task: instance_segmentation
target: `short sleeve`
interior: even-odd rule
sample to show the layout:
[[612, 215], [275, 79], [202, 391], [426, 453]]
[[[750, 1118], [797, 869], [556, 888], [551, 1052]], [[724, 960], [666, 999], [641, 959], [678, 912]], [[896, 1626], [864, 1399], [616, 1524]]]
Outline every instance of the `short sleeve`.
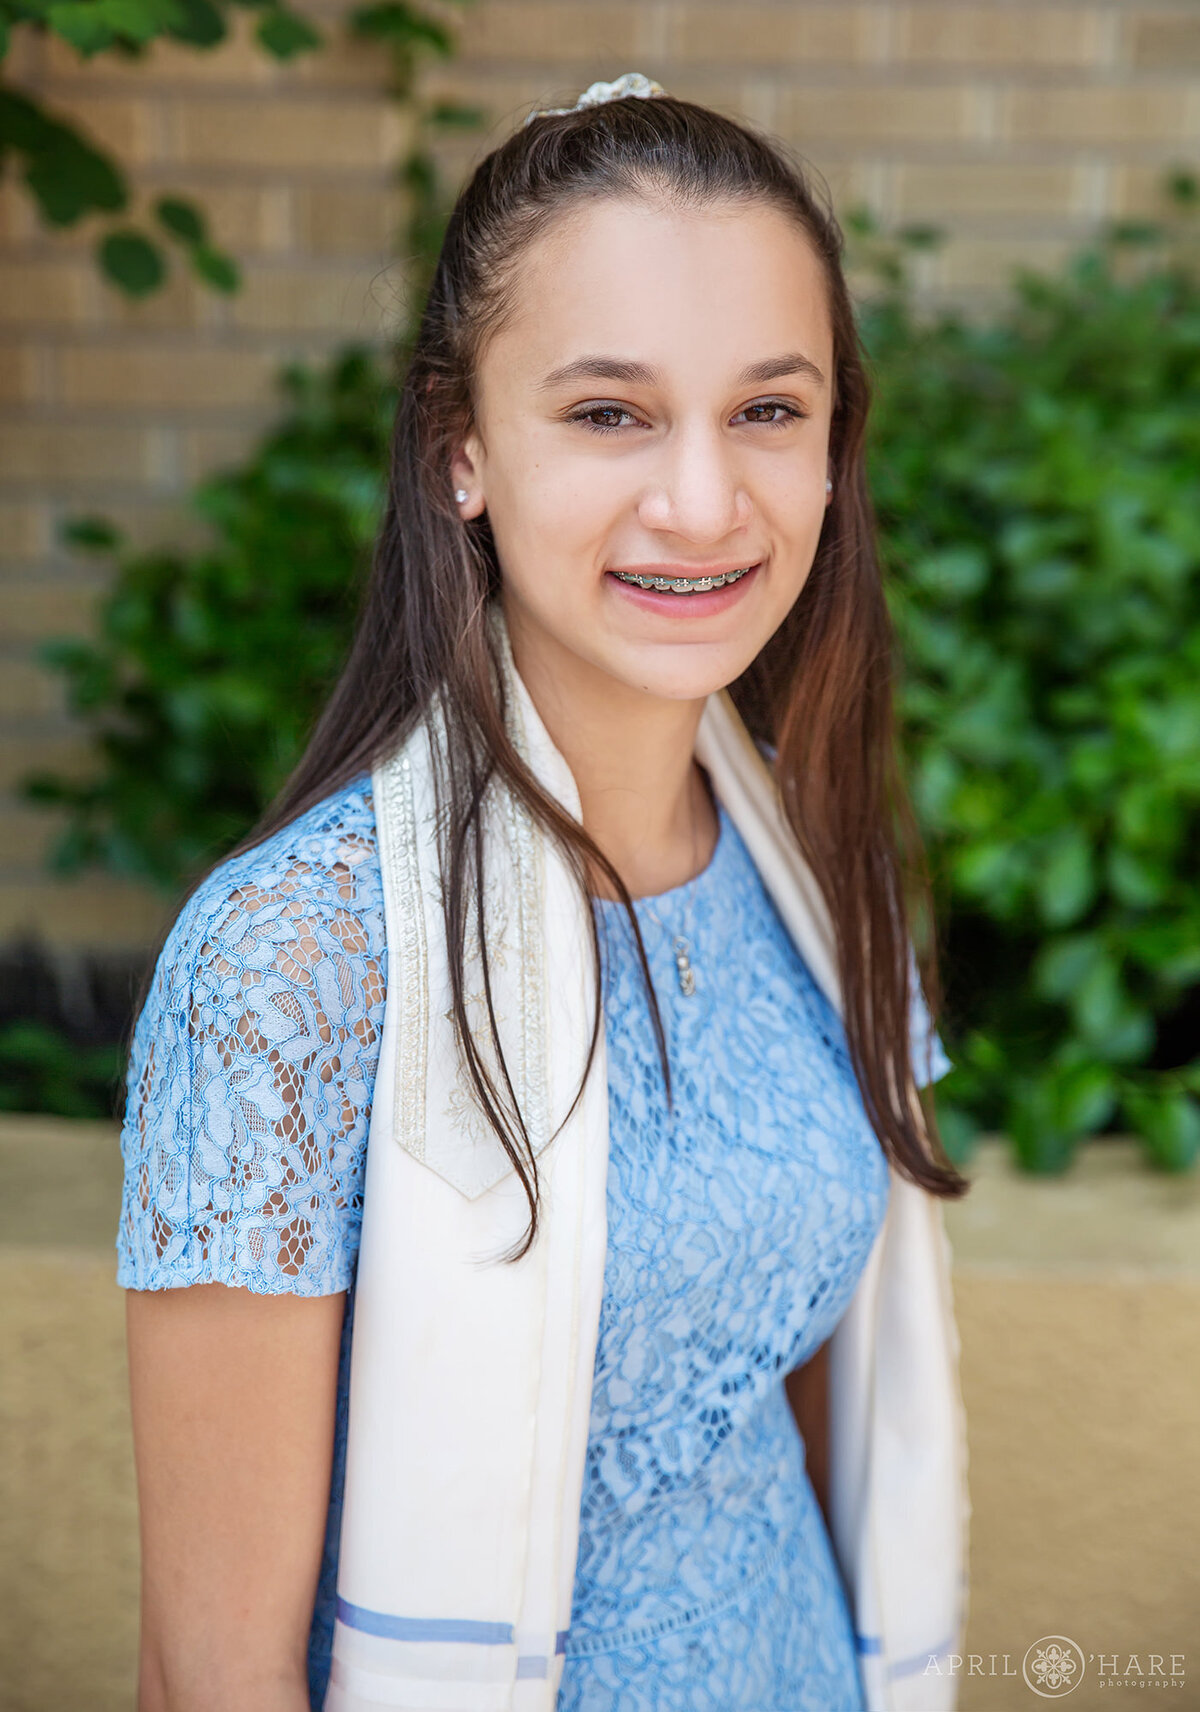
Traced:
[[254, 849], [219, 866], [186, 903], [163, 949], [134, 1035], [122, 1145], [124, 1176], [116, 1282], [126, 1288], [157, 1289], [217, 1281], [262, 1293], [331, 1294], [350, 1287], [356, 1264], [368, 1122], [382, 1026], [386, 973], [382, 901], [368, 781], [359, 781]]
[[911, 969], [912, 993], [910, 1028], [910, 1041], [915, 1080], [918, 1087], [925, 1087], [938, 1080], [953, 1068], [937, 1031], [932, 1028], [929, 1013], [917, 972], [914, 957]]

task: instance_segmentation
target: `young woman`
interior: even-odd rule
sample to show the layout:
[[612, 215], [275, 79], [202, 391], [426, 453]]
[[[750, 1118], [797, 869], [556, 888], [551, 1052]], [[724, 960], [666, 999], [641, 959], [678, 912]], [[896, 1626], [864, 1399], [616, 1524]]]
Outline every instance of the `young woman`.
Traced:
[[828, 1712], [953, 1706], [947, 1658], [962, 1641], [964, 1466], [940, 1206], [965, 1189], [916, 1090], [948, 1068], [919, 987], [908, 921], [920, 896], [918, 849], [892, 753], [890, 639], [862, 460], [867, 391], [833, 218], [775, 145], [634, 75], [531, 120], [479, 166], [454, 209], [400, 402], [387, 514], [351, 660], [282, 799], [255, 836], [191, 894], [161, 955], [131, 1060], [118, 1281], [125, 1286], [144, 1559], [140, 1712], [558, 1708], [566, 1712]]

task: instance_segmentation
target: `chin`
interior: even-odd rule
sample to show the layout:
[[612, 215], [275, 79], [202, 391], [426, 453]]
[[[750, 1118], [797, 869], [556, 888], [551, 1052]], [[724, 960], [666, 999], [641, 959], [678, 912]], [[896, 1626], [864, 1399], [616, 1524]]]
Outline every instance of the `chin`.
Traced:
[[747, 654], [745, 648], [729, 644], [674, 644], [669, 649], [660, 645], [632, 646], [625, 655], [606, 663], [611, 675], [642, 693], [664, 701], [693, 702], [703, 700], [739, 677], [755, 656], [757, 649]]

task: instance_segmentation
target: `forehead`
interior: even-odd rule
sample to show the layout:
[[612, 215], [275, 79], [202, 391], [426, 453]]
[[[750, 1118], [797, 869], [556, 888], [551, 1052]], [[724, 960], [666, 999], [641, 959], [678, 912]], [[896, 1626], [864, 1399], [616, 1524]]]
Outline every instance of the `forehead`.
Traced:
[[652, 201], [601, 199], [568, 210], [520, 254], [505, 319], [481, 357], [481, 379], [489, 368], [528, 371], [530, 380], [585, 352], [645, 360], [668, 373], [715, 379], [777, 351], [801, 349], [828, 375], [832, 373], [832, 333], [823, 265], [803, 230], [776, 207], [728, 203], [688, 209]]

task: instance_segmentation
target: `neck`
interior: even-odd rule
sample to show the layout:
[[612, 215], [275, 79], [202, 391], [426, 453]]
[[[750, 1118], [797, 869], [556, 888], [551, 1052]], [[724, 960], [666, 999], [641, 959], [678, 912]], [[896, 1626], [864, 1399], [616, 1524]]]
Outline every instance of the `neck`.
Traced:
[[[579, 792], [583, 826], [615, 867], [633, 897], [652, 896], [684, 883], [705, 868], [713, 856], [719, 827], [716, 809], [703, 773], [693, 758], [696, 734], [705, 699], [673, 700], [641, 692], [577, 660], [552, 658], [543, 646], [531, 645], [518, 618], [510, 610], [508, 627], [514, 662], [546, 729], [570, 768]], [[593, 890], [603, 898], [617, 895], [603, 873], [593, 876]]]

